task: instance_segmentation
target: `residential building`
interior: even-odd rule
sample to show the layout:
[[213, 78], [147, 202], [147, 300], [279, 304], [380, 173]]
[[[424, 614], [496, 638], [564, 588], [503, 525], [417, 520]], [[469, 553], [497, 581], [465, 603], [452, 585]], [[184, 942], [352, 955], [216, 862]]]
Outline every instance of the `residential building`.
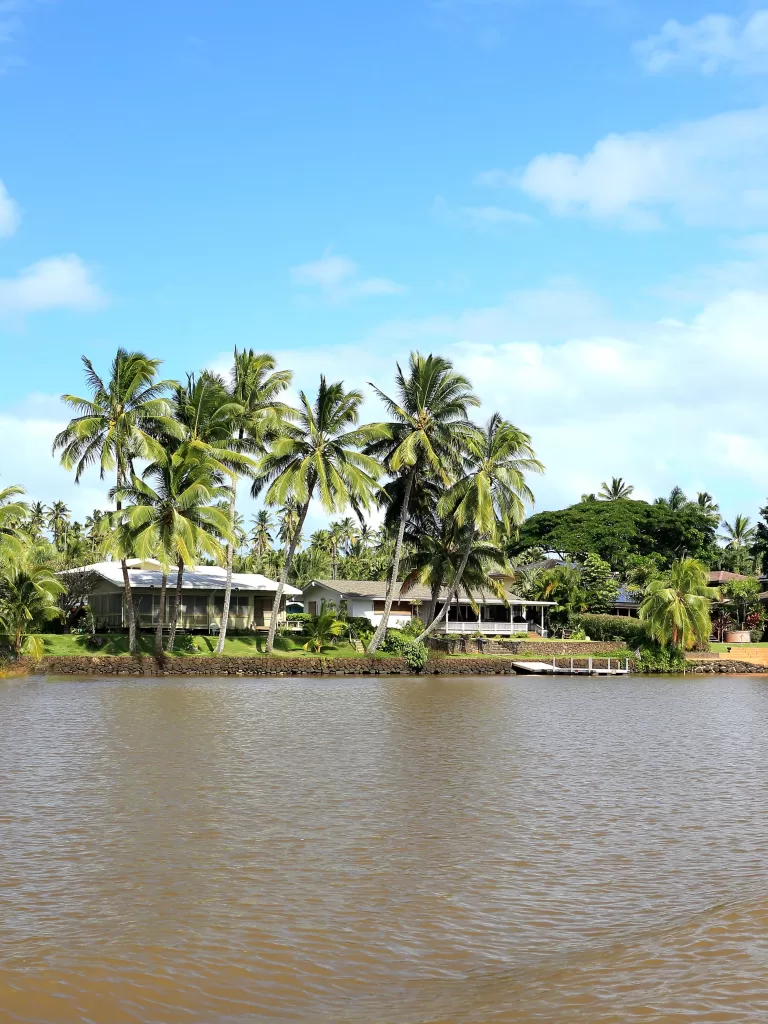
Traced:
[[[182, 598], [177, 627], [185, 630], [216, 633], [220, 628], [226, 584], [226, 569], [216, 566], [190, 566], [185, 568], [182, 577]], [[127, 627], [127, 617], [123, 578], [120, 561], [106, 561], [67, 571], [61, 575], [72, 573], [88, 574], [88, 603], [98, 630], [121, 629]], [[266, 630], [269, 626], [277, 583], [260, 574], [246, 573], [233, 573], [228, 628], [235, 630]], [[128, 559], [128, 570], [137, 623], [140, 628], [149, 629], [157, 625], [160, 609], [160, 594], [162, 582], [160, 563], [152, 559]], [[174, 568], [168, 575], [166, 622], [170, 622], [177, 580], [177, 572]], [[285, 600], [301, 595], [301, 590], [286, 585], [279, 619], [285, 619]]]
[[[506, 601], [490, 590], [473, 591], [472, 598], [466, 593], [462, 593], [452, 601], [446, 618], [438, 631], [451, 634], [480, 632], [489, 635], [507, 635], [520, 632], [529, 632], [547, 635], [546, 609], [553, 606], [556, 602], [527, 600], [514, 595], [504, 587]], [[312, 580], [303, 590], [306, 612], [318, 615], [324, 604], [346, 609], [348, 616], [368, 618], [373, 626], [379, 625], [384, 610], [387, 585], [384, 581], [326, 580]], [[430, 604], [432, 595], [429, 586], [415, 585], [404, 594], [400, 594], [400, 585], [396, 589], [389, 619], [390, 627], [402, 627], [415, 618], [422, 618], [425, 606]], [[448, 596], [448, 590], [442, 589], [437, 607], [438, 612]]]

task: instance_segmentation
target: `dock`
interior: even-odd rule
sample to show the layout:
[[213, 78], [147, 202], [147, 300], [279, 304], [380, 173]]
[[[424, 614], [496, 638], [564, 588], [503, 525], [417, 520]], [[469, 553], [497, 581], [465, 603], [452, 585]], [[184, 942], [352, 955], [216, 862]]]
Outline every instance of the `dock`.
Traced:
[[[511, 663], [516, 671], [526, 674], [549, 675], [602, 675], [615, 676], [628, 674], [628, 659], [623, 659], [624, 663], [622, 668], [622, 659], [607, 659], [608, 665], [603, 668], [593, 667], [593, 659], [589, 657], [587, 667], [574, 666], [574, 658], [570, 658], [570, 667], [557, 666], [557, 659], [553, 658], [551, 663], [534, 661], [515, 661]], [[616, 662], [615, 666], [611, 666], [611, 660]]]

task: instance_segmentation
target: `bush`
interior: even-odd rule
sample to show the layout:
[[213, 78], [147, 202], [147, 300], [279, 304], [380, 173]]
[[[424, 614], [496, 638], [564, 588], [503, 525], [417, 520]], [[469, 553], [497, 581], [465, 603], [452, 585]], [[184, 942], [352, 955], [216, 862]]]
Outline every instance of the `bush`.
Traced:
[[301, 613], [287, 613], [286, 618], [286, 622], [300, 622], [306, 625], [312, 622], [313, 616], [308, 613], [303, 612]]
[[105, 644], [107, 638], [92, 633], [87, 636], [85, 641], [85, 645], [88, 649], [95, 650], [101, 649]]
[[639, 669], [645, 672], [678, 673], [683, 671], [686, 663], [683, 652], [677, 647], [665, 647], [653, 642], [646, 642], [640, 649], [638, 664]]
[[427, 664], [429, 653], [428, 649], [424, 643], [406, 642], [402, 648], [402, 654], [410, 668], [417, 672], [421, 671]]
[[370, 620], [364, 616], [348, 616], [345, 620], [352, 630], [352, 636], [360, 640], [366, 645], [372, 637], [374, 632], [374, 628]]
[[634, 649], [647, 643], [648, 639], [644, 624], [637, 619], [606, 614], [584, 614], [571, 615], [571, 629], [576, 630], [580, 629], [594, 641], [603, 641], [620, 640], [626, 643], [628, 647]]

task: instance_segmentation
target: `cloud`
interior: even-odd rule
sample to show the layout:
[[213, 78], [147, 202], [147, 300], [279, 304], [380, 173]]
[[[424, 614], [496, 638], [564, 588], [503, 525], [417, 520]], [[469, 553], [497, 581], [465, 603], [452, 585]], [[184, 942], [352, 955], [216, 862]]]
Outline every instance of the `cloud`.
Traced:
[[494, 205], [451, 207], [442, 196], [437, 196], [432, 205], [432, 212], [434, 216], [446, 223], [481, 230], [490, 230], [513, 225], [526, 225], [535, 223], [535, 219], [526, 213]]
[[708, 75], [724, 70], [739, 74], [768, 74], [768, 9], [761, 9], [748, 16], [737, 18], [722, 14], [710, 14], [695, 22], [685, 25], [675, 20], [666, 21], [659, 33], [635, 44], [634, 51], [646, 71], [651, 74], [658, 74], [681, 68], [690, 68]]
[[657, 228], [673, 215], [692, 225], [714, 225], [748, 229], [768, 225], [768, 106], [722, 114], [655, 131], [608, 135], [583, 156], [565, 153], [537, 155], [521, 172], [486, 171], [477, 179], [485, 185], [514, 187], [548, 206], [556, 216], [585, 216], [604, 221], [614, 221], [631, 228]]
[[0, 181], [0, 237], [8, 237], [14, 233], [20, 221], [20, 211], [16, 203], [9, 194], [2, 181]]
[[402, 286], [387, 278], [379, 277], [361, 277], [358, 264], [348, 258], [331, 254], [327, 254], [321, 259], [305, 263], [291, 268], [291, 282], [301, 288], [320, 291], [329, 302], [337, 304], [361, 297], [399, 294], [405, 290]]
[[91, 270], [78, 256], [73, 254], [40, 260], [12, 278], [0, 278], [0, 316], [23, 315], [32, 312], [57, 309], [90, 310], [102, 308], [107, 303], [107, 297], [95, 282]]

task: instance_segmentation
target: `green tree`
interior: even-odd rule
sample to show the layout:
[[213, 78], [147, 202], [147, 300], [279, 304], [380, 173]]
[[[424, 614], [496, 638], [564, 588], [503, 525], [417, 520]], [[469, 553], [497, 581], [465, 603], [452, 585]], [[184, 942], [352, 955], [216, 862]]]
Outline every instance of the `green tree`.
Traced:
[[347, 624], [337, 618], [335, 609], [324, 606], [319, 614], [312, 619], [307, 628], [308, 641], [302, 646], [304, 650], [319, 654], [328, 646], [334, 646], [334, 641], [344, 633]]
[[634, 486], [625, 482], [622, 477], [613, 477], [610, 484], [602, 482], [598, 496], [599, 500], [612, 501], [629, 498], [634, 490]]
[[[246, 450], [263, 454], [270, 439], [280, 435], [285, 418], [293, 413], [280, 397], [292, 382], [292, 371], [276, 371], [276, 360], [268, 353], [257, 354], [252, 350], [239, 350], [235, 348], [231, 376], [230, 393], [236, 409], [232, 418], [232, 428], [236, 435], [238, 451]], [[226, 580], [223, 608], [216, 653], [223, 653], [227, 630], [231, 595], [234, 546], [228, 543], [226, 555]], [[230, 526], [234, 527], [237, 484], [237, 475], [233, 475], [230, 503]]]
[[[64, 394], [61, 399], [77, 414], [54, 440], [53, 451], [61, 451], [61, 464], [68, 469], [75, 469], [75, 480], [78, 484], [83, 473], [89, 466], [98, 465], [101, 479], [109, 472], [115, 472], [117, 489], [128, 483], [135, 461], [139, 459], [155, 460], [162, 457], [161, 437], [177, 437], [181, 434], [164, 395], [173, 382], [156, 380], [161, 361], [120, 347], [111, 365], [109, 376], [105, 381], [97, 374], [89, 358], [82, 356], [90, 399]], [[129, 650], [136, 653], [136, 627], [132, 593], [127, 564], [128, 553], [124, 551], [121, 559], [129, 632]]]
[[571, 565], [563, 565], [546, 571], [543, 593], [544, 599], [556, 601], [556, 608], [550, 612], [550, 619], [565, 626], [575, 614], [585, 613], [588, 609], [589, 603], [589, 596], [583, 585], [583, 579], [581, 570]]
[[396, 397], [390, 397], [373, 384], [373, 389], [384, 404], [391, 418], [380, 438], [368, 448], [368, 454], [382, 461], [388, 474], [399, 479], [401, 490], [399, 497], [400, 511], [382, 618], [367, 649], [375, 653], [385, 635], [395, 588], [398, 581], [405, 529], [414, 483], [422, 477], [433, 477], [447, 486], [459, 467], [464, 442], [471, 432], [467, 410], [480, 404], [467, 378], [453, 370], [452, 364], [442, 357], [411, 352], [407, 375], [398, 364], [395, 381]]
[[28, 543], [28, 536], [24, 528], [28, 524], [30, 510], [28, 504], [21, 499], [25, 492], [21, 486], [14, 485], [0, 489], [0, 560], [13, 557], [20, 558]]
[[266, 487], [265, 500], [268, 505], [279, 506], [292, 498], [299, 506], [299, 517], [290, 537], [272, 610], [265, 653], [271, 656], [283, 594], [295, 550], [312, 498], [317, 495], [323, 508], [331, 514], [351, 504], [369, 509], [376, 493], [380, 468], [375, 459], [360, 450], [381, 436], [382, 431], [379, 425], [359, 425], [359, 411], [363, 398], [359, 391], [345, 391], [342, 382], [329, 384], [322, 375], [316, 399], [311, 403], [304, 391], [300, 393], [300, 407], [293, 422], [286, 422], [282, 431], [271, 443], [269, 450], [262, 460], [259, 475], [252, 486], [252, 496], [257, 497]]
[[742, 580], [729, 580], [720, 587], [722, 597], [727, 603], [727, 610], [731, 612], [735, 618], [739, 629], [745, 630], [748, 616], [761, 610], [760, 594], [762, 589], [758, 579], [754, 577], [748, 577]]
[[618, 581], [613, 576], [610, 565], [594, 553], [589, 553], [586, 557], [582, 571], [582, 586], [587, 596], [587, 611], [595, 613], [603, 613], [608, 611], [616, 600], [619, 587]]
[[65, 589], [51, 568], [28, 559], [0, 561], [0, 632], [6, 636], [13, 655], [17, 657], [27, 656], [39, 661], [45, 651], [39, 632], [46, 622], [58, 616], [57, 598]]
[[250, 537], [254, 552], [259, 560], [263, 559], [272, 549], [273, 545], [272, 531], [274, 527], [272, 516], [267, 509], [261, 509], [251, 520], [252, 526]]
[[722, 521], [723, 533], [719, 536], [728, 549], [740, 549], [749, 547], [755, 540], [755, 529], [751, 524], [750, 517], [742, 514], [737, 514], [732, 523]]
[[134, 474], [130, 484], [114, 489], [111, 496], [127, 504], [115, 515], [115, 521], [128, 536], [130, 545], [141, 558], [159, 558], [162, 570], [160, 605], [155, 642], [156, 656], [162, 657], [162, 632], [166, 621], [167, 581], [170, 566], [175, 564], [177, 571], [175, 597], [171, 615], [167, 650], [172, 652], [181, 604], [184, 567], [194, 564], [199, 551], [216, 561], [223, 556], [222, 539], [229, 541], [232, 537], [228, 513], [214, 505], [215, 500], [228, 499], [228, 489], [218, 483], [217, 464], [184, 446], [149, 466], [141, 479]]
[[[27, 520], [27, 529], [31, 538], [35, 541], [41, 540], [48, 523], [48, 512], [43, 502], [38, 501], [30, 504], [29, 509], [29, 514]], [[0, 497], [2, 496], [2, 492], [0, 492]]]
[[69, 529], [71, 518], [71, 511], [63, 501], [57, 499], [50, 507], [48, 511], [48, 526], [52, 534], [54, 544], [58, 551], [62, 551], [66, 545], [67, 535]]
[[453, 581], [448, 599], [438, 614], [417, 639], [421, 642], [434, 631], [447, 614], [448, 606], [461, 585], [473, 542], [481, 537], [495, 543], [501, 527], [505, 534], [524, 520], [526, 504], [533, 504], [534, 496], [526, 481], [526, 472], [542, 473], [545, 467], [535, 457], [530, 436], [495, 413], [483, 429], [475, 428], [465, 436], [462, 474], [438, 503], [441, 514], [451, 516], [459, 529], [466, 530], [465, 550]]
[[639, 617], [646, 625], [649, 635], [661, 645], [689, 649], [696, 643], [705, 643], [710, 636], [711, 628], [710, 610], [714, 592], [708, 585], [708, 574], [705, 566], [693, 558], [684, 558], [674, 563], [669, 571], [649, 584], [639, 611]]

